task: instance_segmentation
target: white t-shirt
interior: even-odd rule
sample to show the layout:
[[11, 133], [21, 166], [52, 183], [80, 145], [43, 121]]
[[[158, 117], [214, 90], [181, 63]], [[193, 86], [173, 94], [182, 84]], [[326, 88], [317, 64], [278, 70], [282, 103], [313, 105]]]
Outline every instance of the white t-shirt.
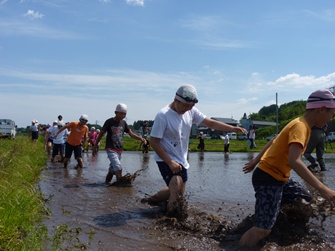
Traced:
[[[66, 129], [62, 131], [58, 134], [56, 138], [53, 139], [53, 143], [56, 144], [64, 144], [64, 135], [65, 137], [68, 133], [68, 129], [66, 127]], [[53, 133], [56, 134], [58, 132], [59, 128], [56, 128], [55, 132]]]
[[251, 139], [255, 139], [255, 129], [251, 129], [249, 135], [250, 140]]
[[[181, 115], [176, 112], [172, 109], [168, 105], [159, 111], [154, 121], [150, 136], [161, 139], [160, 143], [162, 147], [169, 156], [173, 160], [181, 164], [186, 169], [190, 168], [187, 159], [189, 144], [189, 138], [192, 126], [192, 124], [200, 125], [206, 117], [203, 113], [202, 113], [195, 107]], [[164, 161], [155, 153], [154, 157], [155, 161]]]
[[224, 137], [224, 144], [229, 144], [230, 142], [229, 141], [229, 137], [227, 133]]
[[58, 126], [56, 125], [54, 126], [52, 126], [47, 129], [47, 132], [51, 133], [50, 134], [50, 138], [53, 138], [54, 136], [58, 131]]
[[30, 126], [31, 131], [36, 132], [38, 131], [38, 123], [36, 123]]

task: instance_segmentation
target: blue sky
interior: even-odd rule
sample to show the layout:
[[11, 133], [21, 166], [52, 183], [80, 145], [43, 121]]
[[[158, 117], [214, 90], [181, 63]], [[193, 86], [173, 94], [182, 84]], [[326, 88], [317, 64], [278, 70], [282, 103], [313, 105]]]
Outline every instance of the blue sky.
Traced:
[[261, 108], [275, 103], [277, 92], [279, 105], [296, 100], [306, 100], [309, 94], [317, 89], [327, 88], [335, 85], [335, 2], [331, 0], [272, 0], [247, 1], [215, 0], [84, 0], [80, 1], [60, 0], [49, 1], [45, 0], [0, 0], [0, 95], [1, 117], [15, 120], [19, 127], [27, 127], [34, 118], [43, 123], [51, 123], [61, 113], [66, 121], [76, 121], [83, 112], [88, 115], [91, 123], [103, 124], [106, 119], [113, 116], [115, 107], [120, 102], [128, 104], [127, 120], [130, 125], [137, 120], [153, 120], [160, 108], [171, 102], [178, 87], [183, 84], [194, 84], [198, 90], [199, 102], [196, 106], [209, 117], [232, 117], [238, 120], [244, 115], [256, 112]]

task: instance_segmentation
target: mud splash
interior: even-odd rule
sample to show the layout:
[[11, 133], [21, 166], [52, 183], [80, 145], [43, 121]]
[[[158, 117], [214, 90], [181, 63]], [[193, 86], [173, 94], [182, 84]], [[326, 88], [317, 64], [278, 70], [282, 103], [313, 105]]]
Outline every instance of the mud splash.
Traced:
[[[167, 217], [162, 214], [160, 218], [158, 218], [156, 222], [161, 232], [169, 230], [171, 236], [192, 236], [193, 240], [206, 240], [208, 243], [219, 242], [219, 247], [225, 250], [312, 250], [318, 247], [318, 250], [334, 250], [334, 243], [328, 243], [326, 234], [322, 231], [322, 223], [329, 217], [335, 214], [330, 204], [320, 198], [317, 204], [311, 204], [301, 200], [283, 204], [277, 221], [270, 235], [253, 248], [243, 248], [238, 245], [239, 240], [243, 234], [253, 226], [253, 215], [247, 217], [239, 223], [234, 223], [231, 221], [226, 221], [216, 215], [183, 206], [178, 207], [188, 211], [176, 217]], [[217, 250], [217, 249], [207, 245], [203, 242], [199, 241], [198, 246], [199, 250]], [[185, 247], [180, 246], [180, 250], [189, 250]], [[311, 224], [312, 218], [317, 220]]]
[[123, 187], [131, 187], [134, 181], [141, 173], [144, 169], [139, 169], [141, 170], [137, 170], [134, 174], [128, 173], [121, 177], [122, 178], [118, 181], [113, 182], [110, 186]]

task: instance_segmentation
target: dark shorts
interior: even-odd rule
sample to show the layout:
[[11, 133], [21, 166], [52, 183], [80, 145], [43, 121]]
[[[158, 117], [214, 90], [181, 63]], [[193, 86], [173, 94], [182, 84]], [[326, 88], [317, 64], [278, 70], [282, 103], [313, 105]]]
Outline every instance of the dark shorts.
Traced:
[[54, 157], [59, 154], [63, 155], [64, 153], [64, 144], [53, 144], [53, 149], [52, 156]]
[[82, 156], [82, 149], [81, 145], [74, 146], [66, 142], [65, 149], [65, 158], [71, 158], [72, 154], [73, 151], [74, 153], [75, 159], [83, 157]]
[[169, 184], [173, 176], [176, 175], [181, 176], [182, 179], [184, 183], [188, 180], [187, 172], [187, 168], [186, 170], [182, 165], [182, 170], [178, 173], [177, 174], [173, 174], [171, 170], [168, 165], [164, 162], [157, 162], [157, 164], [159, 168], [161, 174], [167, 186], [169, 186]]
[[31, 133], [32, 137], [32, 140], [37, 140], [39, 135], [38, 131], [32, 131], [32, 135]]
[[290, 178], [287, 182], [282, 185], [255, 185], [254, 187], [256, 200], [255, 211], [255, 226], [263, 229], [267, 229], [271, 230], [277, 219], [280, 209], [280, 207], [283, 201], [288, 202], [293, 201], [298, 198], [304, 199], [309, 202], [312, 198], [311, 194], [297, 182], [291, 179]]
[[48, 138], [48, 142], [49, 142], [53, 143], [53, 138]]

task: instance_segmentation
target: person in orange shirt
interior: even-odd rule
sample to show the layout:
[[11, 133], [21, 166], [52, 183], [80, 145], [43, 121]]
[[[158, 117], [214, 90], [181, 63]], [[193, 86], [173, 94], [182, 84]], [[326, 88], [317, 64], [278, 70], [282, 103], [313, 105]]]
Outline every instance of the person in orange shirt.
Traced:
[[64, 130], [67, 129], [71, 132], [68, 136], [66, 142], [65, 153], [64, 164], [64, 168], [67, 168], [70, 159], [72, 155], [72, 152], [74, 152], [75, 158], [79, 164], [75, 167], [78, 168], [83, 168], [82, 151], [82, 145], [84, 146], [86, 143], [88, 136], [88, 126], [87, 128], [88, 117], [85, 113], [79, 118], [79, 122], [71, 122], [64, 126], [56, 133], [54, 137], [56, 138], [59, 133]]
[[[297, 182], [290, 178], [290, 173], [292, 169], [304, 180], [319, 192], [321, 196], [330, 202], [333, 207], [335, 204], [335, 192], [326, 186], [312, 174], [304, 163], [301, 158], [308, 144], [311, 132], [313, 126], [321, 127], [332, 119], [335, 114], [335, 96], [328, 90], [317, 90], [308, 97], [305, 114], [293, 120], [284, 127], [280, 133], [268, 143], [256, 157], [246, 164], [243, 168], [244, 174], [253, 171], [252, 182], [255, 192], [256, 201], [255, 206], [255, 225], [250, 229], [244, 233], [240, 240], [240, 246], [255, 246], [262, 239], [269, 235], [277, 219], [282, 201], [290, 203], [296, 199], [303, 199], [308, 202], [315, 201], [310, 192]], [[258, 163], [258, 168], [254, 169]]]

